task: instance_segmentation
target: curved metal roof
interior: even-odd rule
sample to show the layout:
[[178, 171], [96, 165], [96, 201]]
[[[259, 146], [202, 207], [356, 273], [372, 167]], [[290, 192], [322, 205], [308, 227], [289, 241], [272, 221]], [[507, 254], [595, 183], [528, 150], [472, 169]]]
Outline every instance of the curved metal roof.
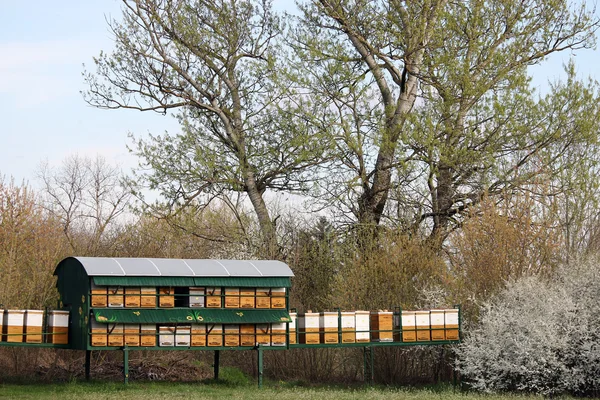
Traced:
[[288, 265], [282, 262], [273, 260], [240, 260], [182, 259], [146, 258], [113, 258], [91, 257], [73, 257], [82, 265], [88, 276], [154, 276], [177, 277], [288, 277], [295, 276]]

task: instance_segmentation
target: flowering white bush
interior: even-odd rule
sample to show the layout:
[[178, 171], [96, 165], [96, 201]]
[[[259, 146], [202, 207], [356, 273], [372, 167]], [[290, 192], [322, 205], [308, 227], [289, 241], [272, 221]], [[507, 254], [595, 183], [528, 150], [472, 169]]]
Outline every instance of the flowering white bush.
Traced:
[[525, 277], [507, 285], [505, 289], [483, 306], [480, 323], [477, 327], [469, 332], [458, 350], [458, 369], [474, 388], [488, 392], [506, 390], [532, 392], [544, 395], [550, 395], [567, 392], [577, 395], [592, 395], [600, 393], [600, 262], [596, 258], [560, 268], [552, 282], [536, 277]]

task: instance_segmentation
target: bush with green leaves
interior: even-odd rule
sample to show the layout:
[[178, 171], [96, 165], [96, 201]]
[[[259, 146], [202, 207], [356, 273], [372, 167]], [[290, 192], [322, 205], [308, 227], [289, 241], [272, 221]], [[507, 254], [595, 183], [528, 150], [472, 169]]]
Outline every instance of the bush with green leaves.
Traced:
[[542, 394], [548, 396], [563, 393], [588, 396], [600, 394], [600, 257], [578, 261], [558, 269], [552, 280], [535, 277], [524, 277], [508, 284], [504, 290], [484, 304], [479, 325], [470, 331], [458, 351], [458, 369], [473, 388], [487, 392], [507, 391], [518, 391]]

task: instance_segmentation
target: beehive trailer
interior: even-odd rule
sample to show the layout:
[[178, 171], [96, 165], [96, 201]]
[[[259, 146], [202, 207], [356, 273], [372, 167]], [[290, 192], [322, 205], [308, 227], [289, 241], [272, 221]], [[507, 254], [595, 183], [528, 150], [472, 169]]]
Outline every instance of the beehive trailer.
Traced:
[[[383, 346], [405, 346], [454, 344], [460, 341], [460, 309], [413, 311], [394, 310], [308, 313], [298, 314], [289, 308], [289, 293], [293, 272], [284, 262], [266, 260], [199, 260], [132, 258], [69, 257], [61, 261], [56, 268], [59, 309], [51, 317], [45, 316], [41, 336], [41, 343], [31, 343], [34, 334], [27, 336], [25, 322], [21, 333], [8, 334], [7, 318], [12, 311], [4, 312], [1, 346], [53, 347], [85, 351], [85, 377], [90, 378], [91, 351], [118, 350], [123, 352], [123, 380], [129, 382], [129, 350], [193, 350], [214, 351], [214, 375], [218, 379], [221, 350], [257, 350], [258, 384], [262, 386], [263, 352], [302, 348], [363, 347], [365, 376], [370, 382], [373, 377], [373, 348]], [[19, 317], [18, 310], [14, 310], [14, 319]]]

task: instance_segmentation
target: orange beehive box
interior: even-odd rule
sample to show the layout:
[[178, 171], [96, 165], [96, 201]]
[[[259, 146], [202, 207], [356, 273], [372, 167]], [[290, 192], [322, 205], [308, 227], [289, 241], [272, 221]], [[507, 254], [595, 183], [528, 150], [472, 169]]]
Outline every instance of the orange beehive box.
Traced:
[[221, 292], [221, 288], [211, 287], [207, 287], [206, 290], [206, 307], [211, 308], [221, 308], [222, 306]]
[[139, 308], [141, 305], [141, 299], [140, 295], [142, 290], [138, 287], [128, 287], [126, 288], [125, 289], [125, 307], [135, 308]]
[[99, 323], [93, 318], [91, 320], [91, 346], [98, 347], [106, 347], [108, 344], [108, 328], [107, 324]]
[[320, 344], [319, 323], [319, 313], [314, 313], [310, 311], [300, 315], [298, 319], [299, 339], [301, 344]]
[[18, 343], [23, 342], [23, 338], [25, 321], [25, 310], [7, 310], [4, 314], [5, 341], [8, 342]]
[[321, 343], [332, 344], [338, 343], [338, 312], [320, 312], [319, 323], [320, 341]]
[[141, 307], [146, 308], [152, 308], [156, 307], [156, 288], [152, 287], [142, 287], [140, 288], [141, 296]]
[[27, 310], [25, 316], [25, 342], [30, 343], [42, 343], [43, 312], [42, 310]]
[[123, 328], [124, 332], [124, 339], [125, 345], [132, 347], [136, 347], [140, 345], [140, 325], [136, 324], [124, 324]]
[[240, 289], [238, 288], [231, 288], [227, 287], [229, 288], [225, 288], [225, 308], [240, 308]]
[[271, 291], [271, 308], [278, 309], [285, 309], [286, 307], [286, 289], [284, 288], [273, 288]]
[[159, 307], [164, 308], [170, 308], [174, 307], [175, 303], [174, 292], [174, 288], [172, 287], [160, 287], [159, 290]]
[[124, 345], [124, 328], [122, 324], [113, 324], [108, 327], [109, 332], [108, 339], [108, 346], [115, 346], [120, 347]]
[[108, 290], [108, 307], [124, 307], [124, 292], [123, 288], [115, 287], [109, 287]]
[[371, 340], [377, 342], [386, 342], [393, 341], [393, 313], [389, 311], [372, 311], [370, 320], [371, 330]]
[[101, 286], [96, 286], [92, 281], [91, 286], [91, 307], [99, 307], [103, 308], [108, 306], [108, 299], [107, 297], [108, 293], [107, 287]]
[[191, 328], [191, 345], [197, 347], [202, 347], [206, 346], [206, 324], [193, 324]]
[[255, 346], [256, 342], [256, 338], [255, 327], [253, 324], [241, 324], [240, 327], [240, 341], [241, 346]]
[[257, 324], [256, 327], [256, 344], [259, 344], [263, 346], [270, 346], [271, 340], [270, 336], [271, 332], [271, 328], [270, 324]]
[[255, 299], [256, 293], [254, 288], [240, 288], [240, 307], [243, 308], [255, 308]]
[[271, 325], [271, 346], [286, 346], [286, 323], [275, 323]]
[[142, 324], [140, 327], [140, 345], [146, 347], [156, 347], [156, 325], [152, 324]]
[[230, 347], [238, 347], [240, 344], [240, 325], [224, 325], [224, 336], [225, 346]]
[[208, 325], [207, 330], [207, 341], [209, 347], [219, 347], [223, 346], [223, 328], [221, 324], [214, 324], [212, 325]]
[[269, 288], [256, 288], [256, 308], [263, 309], [270, 308], [271, 306], [271, 289]]

